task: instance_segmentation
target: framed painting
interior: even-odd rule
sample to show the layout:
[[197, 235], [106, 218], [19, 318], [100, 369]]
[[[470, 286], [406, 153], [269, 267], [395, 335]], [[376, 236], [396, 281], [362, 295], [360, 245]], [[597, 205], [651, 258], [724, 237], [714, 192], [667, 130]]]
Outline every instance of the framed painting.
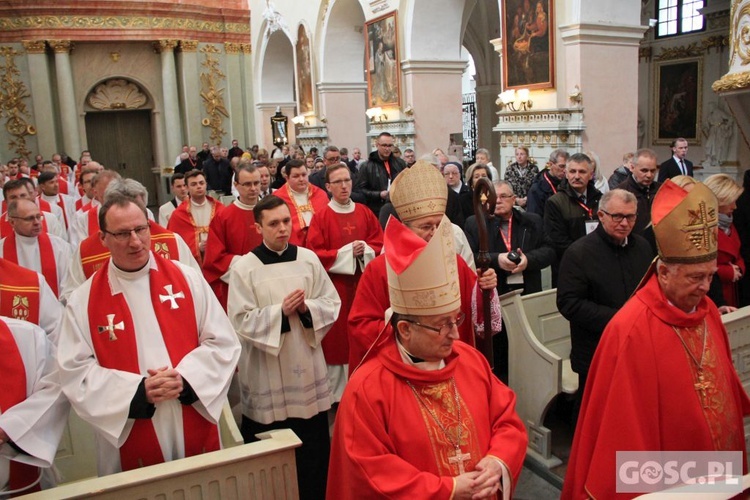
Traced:
[[309, 40], [304, 26], [301, 23], [298, 28], [298, 35], [295, 49], [297, 62], [297, 77], [299, 113], [302, 114], [312, 112], [314, 107], [313, 101], [310, 48]]
[[655, 63], [654, 96], [654, 144], [670, 144], [675, 138], [682, 137], [686, 139], [692, 144], [700, 144], [701, 136], [700, 132], [701, 114], [702, 75], [702, 58], [692, 58], [659, 62]]
[[503, 38], [502, 42], [503, 62], [503, 90], [522, 88], [537, 89], [554, 88], [554, 0], [505, 0], [502, 4]]
[[368, 108], [378, 107], [399, 106], [400, 100], [400, 67], [398, 49], [398, 37], [396, 11], [366, 23], [365, 39], [368, 92]]

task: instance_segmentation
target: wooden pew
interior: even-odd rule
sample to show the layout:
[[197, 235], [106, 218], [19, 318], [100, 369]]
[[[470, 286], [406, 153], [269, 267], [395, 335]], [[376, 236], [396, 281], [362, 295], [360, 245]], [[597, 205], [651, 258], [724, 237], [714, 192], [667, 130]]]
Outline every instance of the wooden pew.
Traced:
[[299, 439], [289, 428], [261, 434], [261, 441], [245, 445], [235, 446], [214, 452], [99, 478], [95, 478], [71, 483], [22, 497], [31, 500], [45, 500], [94, 499], [105, 500], [138, 499], [143, 500], [192, 499], [242, 499], [246, 498], [273, 499], [297, 499], [299, 495], [296, 470], [295, 448], [302, 444]]
[[[750, 394], [750, 305], [736, 311], [722, 316], [723, 322], [727, 330], [732, 356], [733, 363], [746, 393]], [[746, 447], [750, 448], [750, 417], [745, 417], [745, 437]]]
[[551, 453], [552, 433], [544, 425], [544, 419], [550, 404], [556, 396], [562, 393], [574, 394], [578, 387], [578, 377], [570, 367], [570, 335], [569, 322], [558, 312], [556, 304], [556, 289], [523, 296], [520, 289], [503, 295], [500, 299], [509, 345], [509, 385], [517, 395], [516, 410], [526, 426], [529, 437], [527, 454], [546, 467], [551, 468], [561, 464], [561, 460]]

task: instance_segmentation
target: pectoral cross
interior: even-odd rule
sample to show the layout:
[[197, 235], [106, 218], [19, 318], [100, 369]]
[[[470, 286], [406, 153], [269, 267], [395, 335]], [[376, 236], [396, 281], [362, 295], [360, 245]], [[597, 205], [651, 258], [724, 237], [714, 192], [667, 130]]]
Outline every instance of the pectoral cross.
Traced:
[[174, 310], [179, 308], [178, 303], [177, 305], [176, 299], [180, 298], [184, 299], [185, 297], [184, 293], [182, 292], [173, 293], [172, 289], [172, 285], [168, 285], [164, 286], [164, 288], [168, 295], [159, 295], [159, 298], [162, 304], [163, 303], [170, 300], [170, 308]]
[[467, 453], [461, 453], [460, 447], [455, 447], [455, 455], [449, 456], [448, 460], [450, 464], [457, 464], [459, 474], [465, 473], [464, 461], [465, 463], [471, 459], [471, 454]]
[[700, 393], [700, 397], [703, 408], [708, 408], [707, 401], [707, 392], [712, 386], [711, 382], [705, 380], [703, 373], [699, 372], [698, 378], [698, 382], [694, 384], [695, 389]]
[[109, 340], [113, 341], [117, 340], [117, 336], [115, 334], [115, 330], [124, 330], [124, 323], [121, 321], [115, 324], [114, 322], [115, 314], [107, 314], [107, 320], [108, 324], [105, 326], [98, 326], [98, 332], [100, 333], [109, 332]]

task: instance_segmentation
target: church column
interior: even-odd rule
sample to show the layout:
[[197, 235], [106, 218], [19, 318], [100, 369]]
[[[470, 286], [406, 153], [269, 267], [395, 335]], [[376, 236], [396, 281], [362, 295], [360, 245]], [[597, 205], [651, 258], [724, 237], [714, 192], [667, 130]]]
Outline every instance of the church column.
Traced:
[[231, 140], [236, 139], [240, 142], [241, 149], [251, 145], [242, 141], [245, 136], [245, 127], [246, 115], [243, 111], [242, 100], [241, 78], [240, 63], [240, 43], [226, 42], [224, 44], [226, 56], [226, 66], [227, 98], [226, 107], [230, 114], [229, 121], [230, 126], [229, 133], [229, 142], [231, 148]]
[[[82, 152], [81, 138], [76, 110], [76, 100], [70, 54], [72, 44], [70, 40], [51, 40], [47, 41], [54, 51], [56, 79], [63, 137], [63, 146], [66, 153], [75, 159]], [[49, 80], [42, 82], [47, 84]]]
[[462, 129], [462, 95], [461, 78], [466, 65], [466, 61], [448, 61], [407, 60], [401, 63], [406, 85], [406, 92], [402, 94], [402, 102], [404, 106], [412, 105], [415, 128], [415, 150], [418, 157], [428, 153], [437, 147], [445, 149], [449, 146], [451, 133], [460, 133]]
[[27, 54], [29, 72], [30, 92], [33, 100], [34, 122], [37, 130], [38, 152], [46, 158], [59, 151], [55, 126], [55, 121], [52, 110], [54, 111], [50, 71], [47, 61], [46, 52], [46, 45], [44, 40], [22, 41]]
[[478, 147], [488, 149], [493, 162], [499, 163], [500, 156], [499, 145], [499, 135], [493, 129], [497, 123], [497, 115], [498, 107], [495, 103], [499, 94], [502, 90], [501, 84], [495, 83], [496, 84], [482, 85], [475, 87], [476, 99], [477, 122], [478, 134]]
[[597, 125], [586, 129], [583, 139], [583, 147], [592, 149], [600, 155], [604, 174], [608, 175], [620, 163], [624, 152], [636, 150], [638, 143], [637, 125], [638, 115], [638, 55], [639, 45], [647, 26], [640, 26], [640, 5], [636, 2], [621, 2], [614, 6], [609, 2], [601, 2], [593, 0], [576, 0], [566, 14], [573, 14], [567, 19], [557, 17], [561, 24], [559, 31], [562, 41], [561, 50], [564, 64], [557, 64], [559, 82], [557, 86], [558, 106], [569, 107], [568, 96], [579, 85], [582, 95], [586, 122]]
[[240, 48], [241, 54], [240, 59], [242, 103], [243, 117], [246, 122], [244, 141], [244, 145], [250, 145], [258, 143], [257, 134], [255, 127], [255, 121], [253, 118], [253, 108], [254, 100], [253, 96], [252, 57], [252, 47], [250, 43], [241, 43]]
[[350, 150], [355, 147], [366, 153], [369, 149], [366, 138], [367, 131], [366, 100], [367, 84], [363, 82], [334, 83], [330, 82], [319, 82], [317, 86], [320, 98], [321, 110], [321, 118], [326, 117], [328, 137], [328, 143], [340, 147], [346, 147]]
[[195, 146], [200, 150], [203, 140], [203, 128], [201, 124], [201, 99], [200, 95], [201, 85], [199, 75], [200, 73], [197, 54], [198, 40], [181, 40], [179, 44], [179, 51], [177, 55], [179, 63], [179, 81], [181, 92], [181, 105], [184, 115], [183, 131], [188, 145]]
[[180, 113], [177, 88], [176, 68], [174, 54], [174, 50], [177, 45], [177, 40], [159, 40], [157, 44], [161, 55], [164, 118], [164, 122], [166, 129], [166, 139], [167, 157], [169, 160], [181, 152], [182, 140]]

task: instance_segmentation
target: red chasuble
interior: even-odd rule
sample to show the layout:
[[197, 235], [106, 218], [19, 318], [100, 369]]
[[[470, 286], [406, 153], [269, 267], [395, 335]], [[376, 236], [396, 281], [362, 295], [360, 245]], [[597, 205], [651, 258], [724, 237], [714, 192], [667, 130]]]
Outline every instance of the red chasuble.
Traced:
[[[172, 213], [169, 220], [167, 228], [181, 236], [190, 249], [197, 262], [202, 265], [203, 261], [199, 247], [201, 234], [208, 233], [210, 226], [202, 227], [196, 227], [191, 211], [192, 206], [189, 197], [185, 202], [181, 203]], [[211, 206], [211, 220], [224, 209], [223, 205], [211, 197], [206, 197]]]
[[[364, 241], [379, 255], [383, 244], [383, 232], [376, 217], [366, 206], [354, 203], [355, 211], [347, 214], [337, 213], [328, 206], [316, 213], [309, 227], [307, 242], [308, 247], [315, 252], [326, 270], [329, 270], [336, 260], [338, 249], [356, 240]], [[323, 349], [327, 364], [342, 365], [349, 362], [348, 317], [362, 272], [357, 268], [355, 275], [328, 273], [341, 299], [341, 308], [338, 318], [322, 341]]]
[[[390, 326], [385, 333], [389, 340], [375, 359], [369, 360], [350, 379], [340, 404], [332, 439], [327, 498], [333, 500], [382, 498], [451, 499], [454, 486], [453, 477], [459, 474], [458, 464], [449, 462], [455, 451], [458, 422], [452, 378], [455, 382], [461, 407], [461, 453], [471, 455], [463, 464], [466, 471], [472, 471], [480, 460], [488, 455], [498, 458], [507, 466], [515, 484], [521, 471], [527, 444], [527, 435], [523, 424], [515, 411], [515, 394], [493, 375], [487, 363], [479, 352], [459, 341], [454, 342], [452, 355], [445, 359], [446, 365], [442, 370], [426, 371], [407, 365], [402, 361], [394, 340], [394, 334]], [[425, 403], [433, 410], [448, 432], [450, 439], [418, 400], [406, 380], [411, 382]]]
[[262, 243], [262, 236], [256, 231], [253, 211], [241, 209], [232, 203], [214, 217], [210, 225], [203, 266], [203, 273], [225, 311], [227, 307], [228, 289], [228, 284], [220, 279], [228, 270], [233, 257], [244, 255]]
[[328, 197], [325, 191], [312, 184], [308, 184], [308, 203], [303, 206], [298, 206], [291, 192], [291, 186], [287, 183], [273, 193], [273, 194], [284, 200], [290, 209], [292, 221], [292, 232], [289, 243], [299, 246], [306, 246], [307, 233], [308, 227], [303, 218], [303, 212], [307, 211], [311, 211], [315, 214], [323, 210], [328, 205], [329, 201]]
[[[386, 309], [390, 307], [386, 269], [385, 254], [381, 254], [367, 266], [360, 280], [349, 317], [348, 325], [349, 331], [349, 371], [350, 375], [360, 363], [384, 326], [384, 316]], [[456, 255], [457, 260], [461, 299], [461, 310], [467, 318], [471, 318], [471, 295], [474, 289], [477, 279], [476, 275], [460, 256]], [[460, 339], [471, 346], [475, 345], [471, 321], [465, 321], [459, 328]], [[385, 340], [385, 334], [383, 334], [377, 345], [373, 347], [368, 355], [368, 359], [376, 353]]]
[[[732, 364], [729, 342], [718, 311], [713, 302], [704, 297], [693, 314], [688, 314], [667, 303], [655, 274], [646, 282], [612, 319], [605, 330], [591, 365], [562, 494], [564, 499], [595, 498], [631, 498], [636, 494], [616, 495], [616, 454], [617, 450], [640, 451], [742, 451], [745, 456], [743, 416], [750, 413], [750, 404]], [[686, 344], [697, 359], [701, 358], [704, 337], [695, 328], [702, 330], [704, 318], [708, 329], [703, 374], [708, 385], [697, 391], [698, 369], [674, 329], [679, 329]]]
[[[46, 281], [54, 293], [57, 298], [59, 296], [57, 266], [53, 247], [50, 239], [47, 233], [43, 232], [38, 235], [38, 240], [42, 273]], [[4, 258], [18, 265], [17, 244], [17, 238], [14, 230], [9, 236], [5, 238], [3, 245], [3, 254]]]
[[[105, 271], [94, 275], [91, 286], [88, 314], [92, 342], [98, 362], [102, 367], [140, 374], [146, 372], [138, 364], [138, 348], [130, 309], [122, 293], [112, 295], [109, 280], [109, 273]], [[153, 332], [162, 336], [173, 367], [178, 365], [182, 358], [200, 345], [192, 295], [187, 280], [175, 264], [154, 254], [156, 268], [151, 269], [149, 275], [150, 294], [160, 332]], [[120, 448], [121, 466], [124, 471], [165, 462], [151, 419], [136, 419], [127, 440]], [[220, 449], [218, 427], [204, 418], [190, 405], [182, 405], [183, 431], [186, 457]], [[178, 307], [173, 307], [172, 301], [180, 300]], [[178, 297], [171, 300], [161, 300], [166, 296]]]
[[[79, 249], [82, 268], [84, 275], [87, 279], [108, 262], [110, 256], [110, 252], [102, 243], [98, 233], [86, 238], [80, 245]], [[175, 234], [154, 222], [149, 220], [151, 236], [151, 250], [157, 255], [163, 258], [171, 260], [179, 260], [179, 249], [174, 235]]]
[[4, 258], [0, 258], [0, 315], [23, 320], [39, 325], [40, 298], [39, 277], [38, 273], [13, 263]]
[[[0, 409], [4, 413], [17, 404], [25, 400], [27, 396], [26, 391], [27, 384], [25, 367], [17, 345], [10, 329], [4, 321], [0, 320], [0, 350], [3, 354], [0, 358], [0, 372], [3, 378], [3, 389], [0, 393]], [[9, 479], [9, 490], [16, 490], [25, 489], [37, 479], [40, 473], [39, 468], [12, 460], [10, 464]], [[41, 490], [38, 483], [34, 487], [23, 491], [23, 494]]]

